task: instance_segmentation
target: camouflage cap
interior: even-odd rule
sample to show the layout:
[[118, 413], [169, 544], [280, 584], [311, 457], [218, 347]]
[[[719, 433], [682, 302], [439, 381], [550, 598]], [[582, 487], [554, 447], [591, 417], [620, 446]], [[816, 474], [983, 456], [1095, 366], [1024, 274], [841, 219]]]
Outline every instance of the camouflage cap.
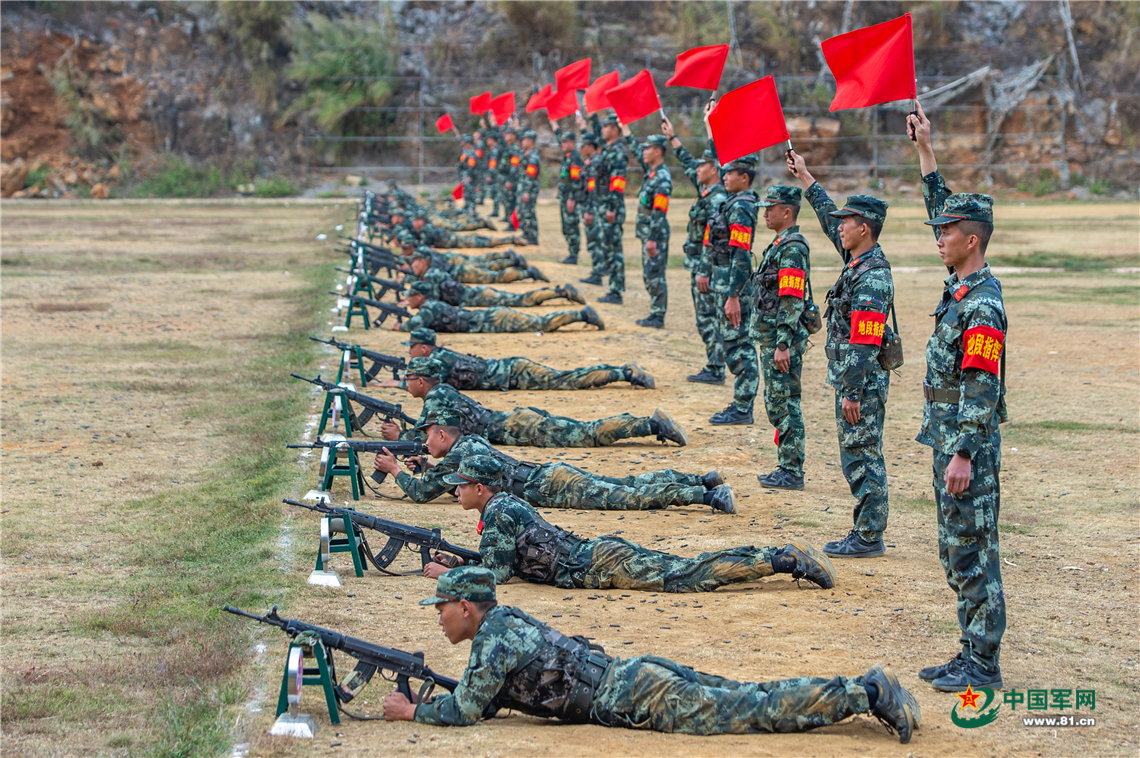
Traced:
[[411, 217], [414, 219], [428, 219], [429, 215], [429, 209], [425, 206], [419, 206], [412, 211]]
[[716, 155], [712, 149], [705, 149], [700, 157], [694, 161], [699, 164], [704, 163], [710, 163], [717, 164], [718, 160]]
[[536, 139], [537, 135], [535, 131], [530, 129], [528, 129], [521, 132], [520, 137], [522, 139]]
[[767, 187], [766, 196], [757, 204], [763, 207], [767, 207], [779, 204], [784, 204], [798, 207], [801, 205], [802, 193], [801, 188], [784, 185], [776, 185]]
[[620, 127], [619, 118], [614, 114], [610, 114], [601, 120], [602, 125], [607, 125], [611, 126]]
[[566, 131], [560, 132], [559, 136], [559, 140], [563, 142], [572, 141], [576, 141], [576, 137], [573, 131]]
[[512, 126], [508, 125], [504, 125], [501, 129], [502, 134], [505, 136], [509, 135], [513, 136], [517, 136], [517, 130]]
[[406, 215], [406, 211], [402, 206], [396, 206], [389, 209], [389, 216], [400, 215]]
[[407, 341], [402, 342], [403, 345], [408, 346], [419, 344], [423, 344], [432, 346], [436, 346], [437, 342], [437, 334], [434, 330], [425, 327], [421, 327], [412, 330]]
[[501, 138], [500, 130], [496, 127], [492, 127], [487, 130], [485, 135], [485, 139], [493, 139], [497, 140]]
[[429, 247], [425, 245], [416, 245], [411, 257], [416, 258], [422, 258], [430, 260], [433, 259], [433, 255], [434, 251]]
[[449, 409], [438, 409], [413, 428], [418, 431], [423, 430], [435, 425], [456, 427], [460, 427], [463, 423], [463, 419], [455, 410]]
[[598, 139], [596, 135], [592, 132], [587, 131], [583, 132], [580, 138], [582, 144], [588, 144], [592, 145], [596, 147], [598, 144]]
[[449, 570], [439, 576], [435, 595], [420, 602], [420, 605], [432, 605], [462, 600], [473, 602], [487, 602], [496, 600], [495, 591], [495, 578], [493, 572], [480, 566], [460, 566]]
[[758, 161], [756, 156], [751, 154], [740, 157], [724, 165], [723, 168], [726, 171], [737, 170], [746, 172], [753, 175], [757, 172]]
[[410, 229], [405, 228], [401, 228], [396, 231], [395, 237], [401, 247], [416, 247], [416, 238], [414, 234]]
[[474, 483], [497, 486], [501, 483], [502, 469], [502, 463], [493, 456], [485, 455], [473, 455], [463, 459], [456, 473], [446, 476], [443, 480], [446, 484], [455, 485]]
[[431, 296], [434, 292], [435, 289], [432, 284], [425, 281], [416, 281], [407, 285], [407, 288], [411, 294], [419, 294], [427, 296]]
[[407, 366], [404, 372], [405, 376], [417, 376], [438, 379], [442, 378], [444, 372], [444, 368], [441, 362], [434, 358], [429, 356], [412, 358], [407, 362]]
[[829, 213], [831, 217], [841, 217], [853, 215], [858, 215], [881, 223], [885, 221], [888, 204], [884, 201], [868, 195], [854, 195], [848, 197], [847, 201], [841, 209]]
[[939, 225], [955, 223], [964, 220], [987, 222], [993, 224], [993, 198], [985, 194], [973, 193], [956, 193], [948, 196], [940, 215], [926, 222], [925, 225]]
[[463, 133], [460, 138], [461, 142], [467, 143], [469, 142], [473, 142], [473, 137], [471, 134]]

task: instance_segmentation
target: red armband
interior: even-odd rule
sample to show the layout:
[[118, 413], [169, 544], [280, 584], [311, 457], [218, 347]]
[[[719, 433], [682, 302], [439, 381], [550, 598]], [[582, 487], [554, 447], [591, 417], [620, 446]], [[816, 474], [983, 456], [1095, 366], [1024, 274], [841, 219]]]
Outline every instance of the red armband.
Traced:
[[476, 159], [470, 156], [467, 160], [467, 165], [470, 167], [474, 167], [476, 164]]
[[885, 327], [886, 314], [873, 311], [851, 311], [851, 325], [850, 344], [856, 344], [881, 345]]
[[527, 175], [532, 178], [536, 177], [538, 173], [538, 166], [534, 164], [528, 164], [525, 171]]
[[619, 176], [613, 176], [611, 179], [609, 189], [611, 192], [624, 193], [626, 182], [625, 177]]
[[785, 268], [779, 270], [778, 274], [779, 286], [778, 296], [791, 296], [803, 299], [805, 286], [805, 276], [803, 270], [792, 268]]
[[752, 238], [752, 229], [746, 226], [738, 224], [731, 224], [729, 230], [730, 232], [729, 245], [747, 250], [751, 250]]
[[481, 149], [476, 149], [476, 154], [477, 158], [482, 158], [483, 156], [483, 150]]
[[587, 192], [594, 192], [596, 189], [596, 177], [589, 177], [587, 181]]
[[663, 212], [667, 212], [669, 201], [669, 196], [662, 194], [656, 194], [654, 198], [653, 205], [653, 210], [659, 210]]
[[976, 368], [987, 371], [996, 375], [1000, 373], [1000, 359], [1004, 344], [1004, 334], [1000, 331], [988, 326], [979, 325], [968, 329], [963, 336], [964, 357], [962, 363], [962, 369], [971, 368]]
[[495, 169], [497, 166], [497, 160], [493, 158], [492, 158], [490, 159], [489, 160], [489, 164], [488, 164], [490, 169]]
[[520, 165], [521, 159], [520, 161], [520, 156], [511, 156], [510, 163], [512, 166], [516, 166]]
[[706, 225], [703, 237], [703, 244], [707, 246], [709, 243], [709, 234], [710, 232], [708, 223]]
[[570, 170], [570, 179], [576, 180], [580, 178], [581, 172], [581, 167], [573, 165], [571, 165]]

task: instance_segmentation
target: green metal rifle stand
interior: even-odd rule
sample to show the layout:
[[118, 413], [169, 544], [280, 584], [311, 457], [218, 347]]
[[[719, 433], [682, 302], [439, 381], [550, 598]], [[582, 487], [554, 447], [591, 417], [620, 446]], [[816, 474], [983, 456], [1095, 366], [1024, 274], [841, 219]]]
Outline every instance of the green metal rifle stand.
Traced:
[[331, 420], [331, 427], [330, 433], [339, 434], [339, 421], [343, 420], [345, 430], [343, 435], [347, 438], [351, 437], [352, 431], [349, 410], [349, 402], [338, 389], [326, 391], [326, 395], [317, 431], [318, 437], [324, 434]]
[[335, 383], [341, 383], [346, 368], [351, 374], [354, 369], [359, 371], [362, 388], [367, 386], [367, 381], [363, 356], [359, 345], [353, 345], [348, 349], [344, 350], [342, 356], [338, 370]]
[[356, 275], [358, 274], [351, 274], [354, 281], [352, 287], [351, 294], [356, 295], [364, 294], [362, 296], [372, 299], [376, 299], [371, 280], [366, 274]]
[[[351, 554], [356, 578], [364, 577], [363, 570], [368, 568], [363, 547], [363, 535], [357, 525], [350, 519], [346, 519], [339, 516], [326, 515], [322, 518], [321, 533], [321, 546], [316, 560], [315, 571], [324, 571], [331, 553], [347, 553]], [[345, 535], [333, 538], [332, 534]]]
[[366, 306], [357, 299], [350, 299], [344, 326], [346, 330], [351, 327], [352, 319], [354, 315], [358, 315], [363, 319], [365, 331], [371, 329], [371, 324]]
[[[346, 476], [350, 478], [352, 490], [352, 499], [358, 501], [364, 489], [363, 474], [360, 467], [356, 451], [351, 448], [326, 447], [328, 455], [327, 461], [322, 460], [322, 481], [320, 489], [326, 492], [331, 492], [334, 477]], [[339, 460], [342, 453], [345, 457], [343, 461]]]
[[[299, 676], [301, 685], [319, 685], [323, 689], [331, 723], [335, 725], [340, 723], [330, 670], [332, 670], [332, 654], [318, 638], [311, 648], [294, 642], [290, 644], [285, 671], [283, 676], [277, 708], [278, 717], [290, 710], [289, 696], [290, 684], [290, 658], [296, 655], [293, 651], [300, 651], [300, 662], [295, 659], [291, 662], [296, 666], [294, 676]], [[316, 666], [303, 666], [306, 651], [316, 658]], [[294, 699], [299, 700], [299, 690]], [[297, 688], [295, 682], [292, 687]]]

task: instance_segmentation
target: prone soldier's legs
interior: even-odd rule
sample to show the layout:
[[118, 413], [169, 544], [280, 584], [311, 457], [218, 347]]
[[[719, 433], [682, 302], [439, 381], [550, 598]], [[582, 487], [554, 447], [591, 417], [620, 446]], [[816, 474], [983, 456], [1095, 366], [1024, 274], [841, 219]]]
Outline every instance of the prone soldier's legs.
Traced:
[[972, 659], [991, 671], [999, 669], [1001, 640], [1007, 625], [999, 548], [998, 522], [1000, 507], [1000, 437], [983, 445], [971, 462], [971, 478], [967, 490], [959, 496], [952, 496], [946, 490], [945, 469], [953, 457], [934, 451], [934, 486], [938, 512], [939, 555], [949, 585], [956, 593], [963, 659]]
[[606, 536], [595, 540], [589, 567], [582, 577], [580, 586], [592, 589], [614, 588], [664, 592], [706, 592], [728, 584], [752, 581], [773, 575], [772, 556], [780, 549], [773, 547], [756, 548], [750, 546], [703, 553], [691, 559], [652, 550], [615, 536]]
[[496, 241], [489, 237], [482, 235], [469, 235], [461, 236], [453, 233], [447, 241], [446, 247], [466, 249], [471, 248], [487, 248], [495, 246], [497, 244], [510, 244], [509, 240], [504, 240]]
[[635, 487], [644, 486], [657, 486], [662, 484], [675, 483], [691, 486], [704, 486], [704, 476], [696, 474], [689, 474], [670, 469], [663, 469], [638, 475], [622, 477], [612, 477], [594, 474], [593, 476], [618, 485]]
[[587, 389], [625, 380], [625, 375], [622, 367], [607, 365], [600, 365], [560, 371], [544, 366], [524, 358], [513, 358], [510, 370], [509, 388], [521, 390], [574, 390]]
[[533, 407], [519, 407], [505, 414], [497, 414], [485, 433], [486, 438], [493, 444], [554, 448], [559, 447], [598, 447], [612, 445], [623, 439], [654, 436], [649, 418], [640, 418], [627, 414], [588, 422], [560, 416], [554, 416], [547, 412]]
[[579, 228], [580, 213], [577, 208], [572, 213], [566, 209], [566, 200], [561, 200], [560, 205], [562, 228], [562, 232], [567, 244], [568, 256], [576, 264], [581, 244], [580, 226]]
[[707, 361], [704, 371], [716, 377], [724, 378], [725, 364], [724, 350], [718, 326], [718, 315], [716, 309], [716, 295], [712, 291], [701, 293], [697, 286], [697, 274], [691, 271], [691, 290], [696, 318], [697, 330], [706, 348]]
[[664, 320], [667, 308], [668, 295], [666, 279], [666, 272], [668, 261], [668, 241], [657, 244], [657, 257], [650, 257], [645, 250], [645, 242], [642, 240], [642, 255], [643, 281], [650, 299], [650, 318], [658, 318]]
[[520, 307], [536, 307], [549, 300], [564, 296], [554, 288], [543, 288], [522, 293], [514, 293], [506, 292], [487, 287], [473, 287], [465, 290], [462, 305], [464, 307], [487, 307], [491, 306]]
[[454, 267], [452, 271], [453, 278], [457, 281], [468, 284], [484, 284], [507, 283], [529, 278], [532, 274], [526, 269], [515, 267], [507, 267], [497, 270], [486, 269], [470, 263], [466, 263]]
[[779, 466], [797, 476], [802, 477], [805, 454], [805, 431], [801, 408], [801, 378], [803, 355], [798, 347], [791, 348], [790, 365], [788, 372], [780, 372], [776, 366], [774, 356], [776, 348], [772, 346], [759, 349], [759, 364], [763, 372], [765, 409], [769, 420], [778, 432], [777, 455]]
[[702, 485], [692, 486], [676, 482], [647, 483], [627, 485], [615, 483], [613, 479], [594, 475], [564, 463], [542, 465], [526, 482], [523, 499], [539, 508], [551, 508], [597, 510], [654, 510], [676, 505], [703, 504], [706, 490]]
[[889, 508], [887, 479], [882, 451], [882, 444], [887, 388], [865, 391], [862, 396], [859, 421], [851, 426], [843, 416], [840, 393], [836, 393], [835, 410], [842, 469], [852, 494], [857, 500], [854, 510], [854, 527], [864, 541], [874, 543], [880, 540], [887, 525]]
[[517, 333], [521, 332], [554, 331], [565, 325], [585, 320], [581, 311], [559, 311], [542, 316], [534, 316], [503, 307], [493, 307], [486, 310], [480, 331], [489, 332]]

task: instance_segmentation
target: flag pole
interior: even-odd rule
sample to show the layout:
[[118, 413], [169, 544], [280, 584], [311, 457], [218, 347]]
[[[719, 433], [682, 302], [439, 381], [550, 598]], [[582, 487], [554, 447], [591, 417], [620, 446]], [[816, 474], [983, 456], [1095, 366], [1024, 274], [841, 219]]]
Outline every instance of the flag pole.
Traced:
[[[792, 144], [790, 138], [786, 141], [787, 149], [785, 153], [785, 157], [790, 158], [793, 149]], [[793, 167], [790, 172], [794, 175], [798, 175], [794, 167], [794, 161], [793, 163]]]

